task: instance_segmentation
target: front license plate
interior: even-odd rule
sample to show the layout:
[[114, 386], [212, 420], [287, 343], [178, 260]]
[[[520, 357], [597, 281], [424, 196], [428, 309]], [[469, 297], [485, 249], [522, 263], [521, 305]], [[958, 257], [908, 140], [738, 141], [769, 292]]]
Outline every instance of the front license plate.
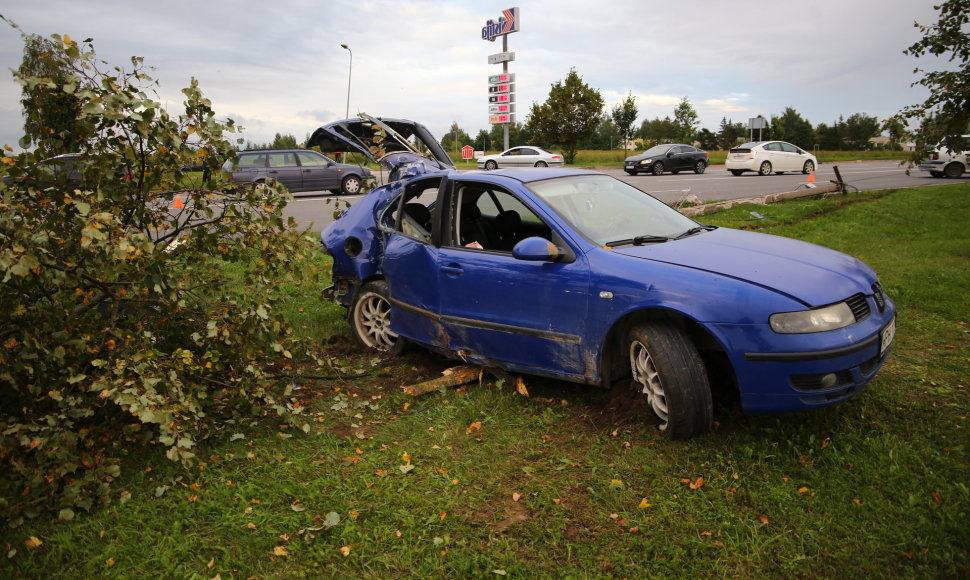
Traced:
[[896, 329], [896, 321], [894, 317], [886, 327], [881, 332], [881, 337], [880, 356], [882, 356], [894, 340]]

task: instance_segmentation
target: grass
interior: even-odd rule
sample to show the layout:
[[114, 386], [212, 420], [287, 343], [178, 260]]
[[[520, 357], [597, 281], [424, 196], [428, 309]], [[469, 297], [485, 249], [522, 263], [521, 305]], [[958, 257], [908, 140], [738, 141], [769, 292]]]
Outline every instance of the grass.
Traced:
[[[486, 378], [484, 383], [410, 398], [397, 387], [432, 378], [452, 363], [418, 350], [400, 359], [379, 359], [354, 347], [340, 309], [322, 300], [318, 288], [287, 287], [297, 327], [318, 337], [334, 368], [306, 370], [318, 378], [294, 380], [295, 394], [305, 402], [309, 433], [268, 423], [197, 453], [205, 462], [186, 473], [158, 455], [131, 454], [120, 482], [131, 498], [69, 522], [36, 520], [0, 536], [0, 577], [101, 577], [262, 578], [509, 577], [532, 578], [667, 577], [955, 577], [970, 571], [968, 452], [968, 303], [962, 290], [970, 285], [970, 240], [964, 223], [970, 209], [970, 184], [809, 199], [769, 206], [738, 207], [703, 219], [707, 222], [797, 237], [846, 251], [874, 266], [899, 308], [899, 330], [889, 363], [864, 393], [847, 403], [815, 412], [745, 417], [729, 402], [718, 406], [715, 432], [685, 443], [662, 439], [640, 401], [619, 388], [608, 392], [527, 377], [528, 399], [507, 383]], [[43, 543], [32, 548], [24, 544], [33, 536]], [[751, 221], [750, 210], [770, 217]]]

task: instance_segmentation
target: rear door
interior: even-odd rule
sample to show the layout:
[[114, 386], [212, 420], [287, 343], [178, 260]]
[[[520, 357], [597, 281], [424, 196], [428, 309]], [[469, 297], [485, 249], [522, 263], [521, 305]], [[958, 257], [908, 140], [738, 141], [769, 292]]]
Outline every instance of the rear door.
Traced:
[[266, 173], [268, 177], [276, 180], [292, 191], [298, 191], [303, 189], [303, 181], [302, 170], [297, 161], [295, 152], [291, 151], [276, 151], [274, 152], [268, 152]]

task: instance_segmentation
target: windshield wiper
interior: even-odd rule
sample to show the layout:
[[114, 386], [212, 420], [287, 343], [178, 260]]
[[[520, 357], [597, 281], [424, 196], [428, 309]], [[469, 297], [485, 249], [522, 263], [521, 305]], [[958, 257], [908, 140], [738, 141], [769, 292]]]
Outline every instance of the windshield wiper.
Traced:
[[669, 241], [671, 239], [665, 236], [649, 235], [641, 235], [633, 238], [615, 241], [605, 244], [608, 246], [614, 246], [630, 244], [637, 245], [641, 245], [651, 243], [660, 243]]
[[693, 227], [678, 235], [671, 239], [677, 240], [691, 236], [701, 232], [702, 231], [710, 231], [717, 228], [713, 226], [704, 225], [704, 226]]

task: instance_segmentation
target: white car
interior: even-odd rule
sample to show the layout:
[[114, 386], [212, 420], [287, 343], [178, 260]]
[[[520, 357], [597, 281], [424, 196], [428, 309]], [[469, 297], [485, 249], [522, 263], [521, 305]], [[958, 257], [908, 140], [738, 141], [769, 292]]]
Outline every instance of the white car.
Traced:
[[931, 152], [928, 157], [920, 162], [918, 169], [930, 172], [931, 177], [944, 177], [957, 178], [969, 171], [968, 166], [968, 155], [970, 155], [970, 135], [963, 135], [962, 139], [964, 143], [963, 151], [959, 152], [954, 151], [941, 147]]
[[767, 141], [763, 142], [751, 142], [743, 144], [730, 150], [725, 163], [725, 168], [737, 177], [747, 171], [756, 172], [761, 175], [768, 175], [773, 172], [777, 174], [799, 171], [805, 174], [815, 171], [818, 164], [815, 156], [792, 144], [781, 141]]
[[482, 157], [477, 159], [477, 168], [491, 170], [508, 167], [562, 167], [564, 162], [563, 156], [558, 153], [552, 153], [540, 147], [530, 146], [522, 146], [509, 149], [501, 153]]

